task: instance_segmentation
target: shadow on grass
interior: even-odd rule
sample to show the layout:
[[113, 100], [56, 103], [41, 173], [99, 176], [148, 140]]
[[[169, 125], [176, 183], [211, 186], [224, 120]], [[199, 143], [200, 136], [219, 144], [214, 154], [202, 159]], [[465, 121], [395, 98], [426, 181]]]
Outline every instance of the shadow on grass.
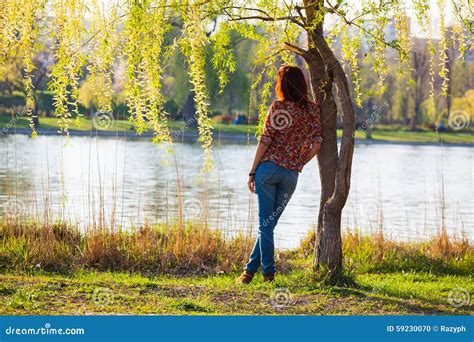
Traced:
[[[402, 284], [394, 289], [387, 287], [380, 288], [380, 280], [374, 279], [372, 284], [368, 284], [357, 280], [362, 274], [349, 270], [344, 270], [337, 273], [320, 272], [316, 273], [306, 271], [296, 275], [289, 275], [290, 279], [286, 281], [282, 281], [282, 285], [286, 285], [292, 292], [297, 293], [326, 294], [330, 297], [335, 297], [343, 301], [352, 298], [382, 307], [396, 307], [398, 311], [408, 312], [416, 314], [468, 314], [473, 312], [473, 306], [468, 304], [457, 308], [450, 305], [447, 297], [443, 296], [441, 292], [430, 292], [430, 287], [426, 287], [427, 296], [421, 292], [413, 291], [404, 288]], [[427, 283], [438, 283], [445, 280], [440, 280], [435, 274], [427, 274], [432, 277]], [[410, 278], [405, 281], [416, 284], [423, 284], [423, 282], [419, 283]], [[396, 287], [397, 281], [404, 281], [397, 278], [392, 280]], [[421, 278], [427, 273], [420, 273]], [[394, 272], [394, 274], [403, 274], [400, 272]]]

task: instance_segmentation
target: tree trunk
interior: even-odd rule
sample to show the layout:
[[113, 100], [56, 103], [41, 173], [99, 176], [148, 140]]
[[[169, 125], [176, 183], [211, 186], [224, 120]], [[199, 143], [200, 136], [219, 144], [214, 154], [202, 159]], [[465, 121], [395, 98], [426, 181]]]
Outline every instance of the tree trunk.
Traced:
[[309, 69], [311, 86], [315, 100], [320, 104], [320, 111], [322, 127], [322, 133], [323, 141], [318, 159], [319, 170], [321, 183], [320, 208], [318, 218], [318, 224], [316, 237], [314, 266], [317, 268], [322, 264], [328, 267], [337, 268], [342, 264], [342, 246], [340, 242], [340, 225], [336, 222], [341, 222], [333, 214], [329, 214], [325, 208], [327, 202], [332, 196], [334, 192], [338, 158], [336, 127], [337, 119], [337, 108], [333, 94], [333, 81], [332, 76], [326, 74], [324, 64], [318, 52], [313, 50], [310, 54], [307, 60]]
[[[314, 264], [317, 269], [321, 264], [327, 266], [331, 270], [339, 270], [342, 266], [341, 220], [342, 210], [346, 203], [350, 188], [350, 181], [354, 146], [355, 124], [355, 117], [346, 76], [340, 63], [336, 58], [321, 34], [315, 37], [316, 45], [325, 63], [328, 74], [333, 76], [337, 91], [337, 95], [339, 100], [343, 117], [343, 130], [340, 149], [338, 156], [336, 149], [337, 166], [336, 170], [334, 191], [331, 196], [324, 205], [320, 241], [316, 246]], [[332, 158], [331, 154], [324, 157], [327, 158]], [[335, 129], [331, 134], [336, 134]], [[323, 164], [320, 168], [325, 168]]]
[[[303, 56], [309, 68], [311, 86], [314, 98], [320, 105], [320, 110], [323, 140], [318, 158], [321, 187], [321, 193], [317, 232], [315, 244], [314, 269], [319, 270], [321, 266], [332, 271], [339, 271], [342, 266], [341, 214], [349, 193], [355, 130], [355, 117], [346, 76], [341, 65], [326, 42], [323, 35], [323, 21], [308, 31], [308, 51], [293, 47], [293, 51], [297, 52]], [[337, 106], [332, 92], [335, 84], [340, 105], [343, 116], [343, 133], [339, 153], [337, 147], [336, 125], [337, 121]], [[305, 1], [307, 22], [314, 22], [315, 14], [322, 5], [322, 2], [315, 2]]]
[[186, 98], [185, 102], [183, 106], [182, 113], [184, 123], [186, 128], [193, 127], [197, 127], [197, 120], [195, 116], [196, 110], [194, 99], [194, 92], [192, 89], [188, 94]]

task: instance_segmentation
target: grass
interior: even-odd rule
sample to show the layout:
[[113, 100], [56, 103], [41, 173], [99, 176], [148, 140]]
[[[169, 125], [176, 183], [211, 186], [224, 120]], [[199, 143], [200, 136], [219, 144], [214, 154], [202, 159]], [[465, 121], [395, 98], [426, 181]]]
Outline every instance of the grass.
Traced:
[[[452, 132], [437, 133], [431, 130], [410, 131], [393, 125], [383, 126], [377, 126], [373, 129], [372, 136], [373, 140], [400, 142], [429, 143], [439, 143], [440, 137], [444, 143], [451, 143], [474, 144], [474, 131]], [[355, 138], [360, 138], [357, 134]]]
[[311, 271], [311, 262], [314, 234], [310, 234], [296, 250], [277, 251], [277, 266], [280, 273], [273, 284], [263, 283], [260, 274], [249, 286], [235, 285], [234, 280], [246, 259], [252, 240], [248, 237], [242, 236], [226, 240], [217, 232], [201, 226], [172, 227], [165, 231], [162, 227], [146, 227], [129, 232], [120, 232], [91, 230], [81, 233], [75, 228], [64, 224], [42, 226], [32, 223], [4, 222], [0, 227], [0, 314], [194, 314], [198, 315], [285, 314], [335, 314], [358, 315], [411, 314], [472, 314], [474, 307], [468, 301], [454, 306], [449, 303], [454, 290], [473, 294], [474, 247], [466, 240], [453, 240], [444, 233], [425, 243], [399, 243], [386, 240], [381, 233], [370, 236], [363, 236], [356, 232], [343, 234], [344, 272], [335, 277], [330, 277], [323, 271], [316, 274]]
[[[7, 127], [13, 127], [22, 129], [29, 128], [29, 122], [28, 118], [24, 117], [20, 117], [13, 119], [11, 115], [7, 114], [0, 114], [0, 128]], [[121, 132], [130, 131], [134, 131], [134, 124], [127, 120], [115, 120], [113, 126], [102, 130], [109, 131], [117, 131]], [[40, 117], [40, 129], [55, 131], [59, 131], [58, 119], [54, 117]], [[80, 121], [80, 125], [75, 124], [74, 120], [72, 120], [71, 131], [95, 131], [93, 126], [92, 119], [84, 117]]]
[[[441, 137], [444, 143], [451, 143], [474, 144], [474, 136], [471, 130], [460, 132], [451, 132], [439, 134], [430, 130], [410, 131], [395, 125], [378, 125], [374, 127], [372, 134], [372, 140], [376, 141], [393, 142], [435, 143], [438, 143]], [[221, 134], [233, 134], [254, 137], [258, 127], [251, 125], [230, 125], [213, 123], [214, 131], [216, 138]], [[0, 114], [0, 129], [5, 127], [28, 128], [29, 124], [27, 118], [23, 117], [12, 120], [12, 116], [8, 114]], [[134, 124], [127, 120], [115, 120], [112, 126], [102, 130], [110, 132], [134, 132], [135, 128]], [[59, 128], [57, 118], [40, 117], [40, 128], [57, 132]], [[92, 122], [93, 121], [85, 117], [81, 119], [81, 124], [78, 126], [72, 123], [71, 128], [71, 132], [78, 131], [95, 131]], [[184, 126], [184, 122], [173, 121], [169, 124], [172, 130], [181, 130]], [[356, 139], [361, 140], [366, 140], [365, 132], [358, 130], [356, 132]], [[338, 137], [342, 137], [342, 130], [337, 130]], [[194, 129], [188, 128], [186, 130], [192, 131]]]
[[0, 313], [13, 315], [32, 314], [171, 314], [223, 315], [263, 314], [352, 315], [420, 314], [472, 314], [474, 307], [470, 305], [455, 307], [449, 304], [450, 291], [454, 288], [464, 288], [472, 294], [474, 289], [470, 276], [437, 276], [427, 273], [400, 273], [378, 274], [362, 273], [354, 276], [355, 286], [329, 286], [323, 281], [314, 278], [309, 271], [296, 271], [278, 276], [274, 284], [263, 283], [259, 277], [249, 286], [236, 285], [234, 281], [235, 273], [216, 275], [178, 277], [166, 275], [147, 276], [120, 272], [100, 272], [87, 270], [64, 274], [56, 274], [37, 272], [0, 274]]
[[168, 273], [182, 274], [225, 271], [229, 272], [244, 261], [253, 241], [248, 237], [239, 235], [228, 241], [223, 238], [220, 230], [212, 230], [203, 225], [165, 225], [140, 227], [131, 231], [124, 231], [117, 229], [89, 229], [82, 234], [77, 227], [59, 223], [48, 225], [39, 225], [33, 222], [4, 222], [0, 224], [0, 269], [19, 270], [31, 270], [38, 269], [55, 272], [67, 272], [78, 269], [89, 268], [100, 270], [122, 270], [152, 274], [167, 272]]

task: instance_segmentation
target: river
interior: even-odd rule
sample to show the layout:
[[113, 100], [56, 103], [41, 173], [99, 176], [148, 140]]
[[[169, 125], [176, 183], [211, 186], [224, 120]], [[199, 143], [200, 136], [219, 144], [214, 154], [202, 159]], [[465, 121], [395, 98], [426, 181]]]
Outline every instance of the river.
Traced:
[[[60, 217], [85, 227], [102, 219], [105, 224], [131, 228], [147, 222], [172, 222], [178, 211], [178, 193], [182, 193], [183, 208], [186, 219], [197, 220], [205, 218], [211, 227], [222, 230], [223, 234], [230, 235], [240, 231], [256, 233], [257, 207], [256, 195], [250, 194], [246, 186], [247, 176], [255, 148], [254, 143], [246, 144], [217, 142], [213, 149], [214, 168], [210, 173], [200, 174], [204, 152], [197, 144], [175, 143], [170, 151], [147, 140], [79, 137], [41, 136], [34, 140], [24, 135], [8, 135], [0, 138], [0, 204], [4, 215], [17, 215], [42, 220], [45, 216], [45, 208], [49, 208], [54, 219]], [[343, 214], [342, 229], [357, 229], [368, 233], [383, 229], [385, 235], [393, 239], [410, 241], [427, 239], [438, 232], [444, 224], [450, 235], [460, 236], [464, 234], [472, 241], [474, 234], [474, 147], [373, 143], [356, 144], [354, 156], [351, 191]], [[300, 174], [297, 189], [281, 218], [276, 231], [276, 246], [282, 248], [295, 247], [316, 222], [320, 187], [315, 159]]]

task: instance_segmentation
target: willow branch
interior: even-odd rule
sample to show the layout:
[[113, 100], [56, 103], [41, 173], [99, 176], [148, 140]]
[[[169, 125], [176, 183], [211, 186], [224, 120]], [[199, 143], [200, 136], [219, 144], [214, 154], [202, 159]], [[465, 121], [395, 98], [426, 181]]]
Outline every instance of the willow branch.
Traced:
[[[393, 48], [399, 51], [399, 47], [391, 42], [388, 42], [384, 39], [379, 36], [372, 33], [372, 32], [368, 31], [362, 26], [355, 22], [356, 18], [361, 17], [359, 16], [351, 20], [347, 19], [347, 17], [335, 7], [333, 7], [334, 11], [335, 14], [346, 24], [350, 26], [354, 26], [369, 36], [382, 43], [386, 46], [388, 46]], [[330, 4], [329, 2], [329, 6], [333, 6]]]
[[[289, 21], [305, 29], [305, 23], [300, 21], [297, 16], [290, 15], [278, 17], [273, 17], [267, 12], [263, 10], [256, 8], [233, 6], [231, 7], [226, 7], [222, 8], [225, 14], [229, 17], [229, 21], [233, 21], [252, 20], [252, 19], [266, 21]], [[237, 16], [228, 11], [233, 9], [242, 10], [252, 12], [260, 13], [260, 15], [257, 14], [253, 15], [251, 14], [243, 16]]]

